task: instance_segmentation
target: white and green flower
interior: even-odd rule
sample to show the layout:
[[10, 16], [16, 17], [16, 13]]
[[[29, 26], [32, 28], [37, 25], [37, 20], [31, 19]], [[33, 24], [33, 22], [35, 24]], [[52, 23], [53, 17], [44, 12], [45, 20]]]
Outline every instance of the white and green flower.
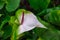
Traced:
[[29, 31], [35, 28], [36, 27], [46, 28], [43, 24], [39, 22], [37, 18], [32, 12], [24, 10], [25, 9], [21, 9], [17, 11], [16, 14], [16, 15], [18, 19], [20, 24], [18, 28], [18, 35], [27, 31]]

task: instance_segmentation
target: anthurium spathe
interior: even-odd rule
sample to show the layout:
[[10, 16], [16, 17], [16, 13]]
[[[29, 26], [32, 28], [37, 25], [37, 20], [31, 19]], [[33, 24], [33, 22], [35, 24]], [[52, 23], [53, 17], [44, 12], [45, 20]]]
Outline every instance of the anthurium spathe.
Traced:
[[39, 22], [37, 18], [32, 12], [24, 10], [25, 9], [19, 9], [16, 13], [16, 15], [18, 19], [20, 24], [18, 28], [18, 35], [24, 32], [29, 31], [35, 28], [36, 27], [46, 28], [43, 24]]

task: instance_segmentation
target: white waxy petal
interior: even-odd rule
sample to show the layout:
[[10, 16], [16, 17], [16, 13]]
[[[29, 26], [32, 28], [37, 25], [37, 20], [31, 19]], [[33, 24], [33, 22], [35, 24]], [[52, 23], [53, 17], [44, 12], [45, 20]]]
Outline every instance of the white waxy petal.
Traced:
[[23, 24], [19, 26], [18, 30], [18, 34], [20, 34], [27, 31], [31, 30], [38, 26], [38, 27], [45, 28], [47, 28], [37, 20], [36, 16], [32, 13], [29, 13], [24, 15], [24, 20]]
[[18, 29], [18, 35], [27, 31], [29, 31], [35, 28], [35, 26], [31, 25], [33, 26], [21, 25], [20, 25]]
[[44, 28], [48, 29], [46, 28], [48, 27], [46, 27], [41, 23], [37, 20], [38, 22], [37, 23], [37, 27]]
[[23, 22], [26, 24], [35, 25], [35, 27], [46, 28], [43, 24], [39, 22], [35, 15], [32, 13], [28, 14], [25, 15], [25, 20], [27, 21]]

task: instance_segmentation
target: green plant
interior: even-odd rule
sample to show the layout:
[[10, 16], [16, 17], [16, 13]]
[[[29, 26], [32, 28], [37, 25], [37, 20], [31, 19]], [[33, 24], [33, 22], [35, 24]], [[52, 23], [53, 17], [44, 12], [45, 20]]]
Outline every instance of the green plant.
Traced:
[[53, 0], [0, 0], [0, 40], [60, 40], [60, 7], [57, 2], [59, 0], [57, 0], [55, 4], [55, 0], [51, 1]]

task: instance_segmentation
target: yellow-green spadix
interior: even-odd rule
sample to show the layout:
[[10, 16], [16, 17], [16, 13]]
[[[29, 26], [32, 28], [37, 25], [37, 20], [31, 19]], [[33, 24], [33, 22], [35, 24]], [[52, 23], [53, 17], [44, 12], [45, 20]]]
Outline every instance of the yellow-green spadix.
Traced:
[[[16, 15], [18, 19], [20, 24], [18, 28], [18, 35], [27, 31], [29, 31], [35, 28], [36, 27], [46, 28], [43, 24], [39, 22], [37, 18], [32, 12], [24, 10], [25, 9], [19, 9], [16, 13]], [[23, 23], [21, 24], [22, 19], [23, 19]], [[24, 16], [23, 14], [24, 12]]]

